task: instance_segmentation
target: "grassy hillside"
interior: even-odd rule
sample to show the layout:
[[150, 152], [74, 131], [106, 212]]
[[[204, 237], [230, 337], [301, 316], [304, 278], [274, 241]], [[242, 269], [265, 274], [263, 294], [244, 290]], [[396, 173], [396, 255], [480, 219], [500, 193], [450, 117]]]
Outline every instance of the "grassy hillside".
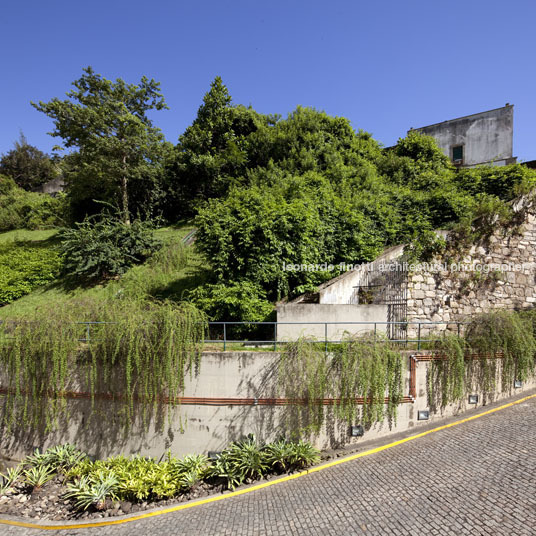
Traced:
[[[0, 308], [0, 318], [24, 316], [41, 305], [57, 302], [60, 307], [62, 302], [70, 298], [96, 294], [146, 296], [156, 299], [169, 299], [180, 301], [185, 290], [194, 288], [206, 280], [208, 273], [208, 267], [204, 257], [197, 252], [194, 245], [183, 245], [182, 241], [194, 230], [193, 226], [187, 223], [176, 226], [161, 228], [156, 231], [156, 235], [164, 242], [164, 246], [155, 257], [142, 265], [132, 268], [122, 278], [88, 288], [70, 288], [63, 279], [57, 278], [49, 283], [34, 290], [13, 302]], [[56, 246], [54, 239], [55, 231], [12, 231], [0, 234], [0, 246], [7, 244], [14, 251], [30, 247], [52, 252]], [[2, 259], [0, 255], [0, 272], [2, 269]], [[6, 264], [8, 259], [3, 259]]]

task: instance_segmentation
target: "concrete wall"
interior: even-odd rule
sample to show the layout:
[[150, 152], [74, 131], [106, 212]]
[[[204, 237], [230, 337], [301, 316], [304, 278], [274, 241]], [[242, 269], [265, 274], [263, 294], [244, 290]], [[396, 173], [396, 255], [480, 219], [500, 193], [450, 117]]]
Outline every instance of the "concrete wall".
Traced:
[[[203, 354], [199, 373], [187, 379], [184, 396], [197, 397], [198, 403], [177, 407], [169, 418], [158, 413], [153, 414], [147, 427], [142, 426], [139, 420], [133, 419], [129, 433], [124, 435], [117, 421], [119, 407], [109, 400], [96, 401], [97, 416], [90, 419], [90, 401], [86, 399], [67, 399], [69, 414], [54, 433], [26, 432], [16, 425], [10, 433], [0, 430], [0, 456], [18, 459], [38, 447], [45, 447], [71, 441], [90, 454], [100, 457], [122, 453], [126, 455], [135, 453], [160, 457], [168, 450], [178, 455], [222, 450], [230, 442], [253, 432], [262, 441], [270, 441], [297, 430], [308, 423], [299, 417], [299, 406], [239, 405], [230, 401], [210, 402], [209, 397], [229, 398], [268, 399], [279, 396], [276, 373], [280, 354], [272, 352], [215, 352]], [[417, 421], [417, 410], [429, 409], [427, 397], [427, 362], [421, 362], [416, 365], [416, 402], [400, 405], [396, 423], [383, 422], [368, 429], [363, 438], [351, 438], [348, 424], [336, 421], [328, 407], [326, 424], [318, 435], [308, 437], [319, 449], [336, 448], [418, 427], [425, 421]], [[451, 406], [431, 415], [432, 421], [473, 409], [464, 402]], [[479, 405], [530, 389], [534, 382], [527, 382], [522, 388], [495, 396], [480, 394]], [[405, 394], [409, 393], [409, 365], [405, 374]]]
[[[278, 305], [277, 310], [278, 332], [278, 341], [297, 340], [300, 336], [324, 341], [327, 333], [328, 340], [335, 341], [342, 340], [345, 335], [357, 336], [374, 330], [374, 324], [357, 325], [350, 322], [380, 322], [376, 327], [377, 332], [385, 332], [386, 328], [385, 324], [380, 324], [387, 322], [387, 305], [364, 304], [360, 305], [344, 304], [314, 304], [299, 303], [295, 304]], [[308, 322], [343, 322], [343, 324], [308, 324]], [[294, 322], [291, 324], [284, 324], [284, 322]]]
[[58, 177], [51, 180], [41, 185], [39, 192], [54, 195], [64, 191], [65, 187], [65, 183], [62, 177]]
[[[373, 270], [375, 265], [388, 262], [398, 257], [403, 253], [404, 245], [390, 247], [386, 250], [371, 263], [365, 263], [355, 266], [354, 269], [344, 272], [339, 276], [319, 286], [318, 288], [319, 304], [347, 304], [352, 303], [357, 287], [363, 285], [367, 271]], [[289, 303], [299, 303], [299, 298]]]
[[460, 145], [464, 146], [464, 158], [463, 165], [469, 167], [479, 164], [490, 163], [497, 165], [504, 165], [512, 160], [513, 152], [513, 105], [508, 105], [504, 107], [447, 121], [415, 129], [423, 133], [434, 137], [445, 154], [452, 159], [452, 147]]

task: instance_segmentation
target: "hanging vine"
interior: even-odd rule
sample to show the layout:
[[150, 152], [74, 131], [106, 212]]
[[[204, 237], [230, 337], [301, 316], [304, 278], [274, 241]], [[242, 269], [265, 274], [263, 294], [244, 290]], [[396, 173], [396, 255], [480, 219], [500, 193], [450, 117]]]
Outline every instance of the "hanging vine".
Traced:
[[[3, 411], [3, 421], [8, 427], [22, 418], [23, 422], [37, 426], [44, 423], [47, 429], [54, 428], [66, 407], [65, 392], [89, 390], [93, 408], [97, 393], [111, 396], [119, 405], [125, 424], [131, 422], [139, 406], [144, 416], [151, 406], [156, 407], [162, 397], [168, 397], [171, 402], [180, 394], [184, 386], [185, 375], [198, 367], [205, 326], [203, 315], [191, 306], [145, 301], [87, 298], [83, 300], [72, 300], [59, 307], [53, 305], [37, 309], [32, 316], [22, 321], [4, 322], [0, 350], [0, 363], [5, 373], [2, 383], [7, 389]], [[88, 325], [79, 323], [96, 320], [104, 323]]]
[[443, 407], [450, 403], [462, 400], [466, 395], [469, 387], [474, 387], [484, 393], [493, 393], [499, 386], [502, 391], [508, 391], [513, 387], [514, 379], [525, 380], [534, 374], [535, 369], [536, 343], [534, 324], [534, 312], [519, 312], [497, 311], [474, 316], [466, 327], [464, 338], [453, 336], [444, 336], [436, 345], [435, 350], [441, 358], [431, 363], [428, 379], [430, 405]]
[[334, 399], [334, 414], [339, 419], [350, 424], [359, 420], [367, 425], [382, 421], [386, 416], [390, 419], [395, 419], [398, 405], [402, 399], [403, 383], [404, 359], [386, 340], [376, 340], [370, 336], [357, 339], [348, 339], [328, 353], [321, 349], [314, 343], [301, 340], [288, 344], [281, 357], [278, 374], [279, 388], [286, 398], [293, 399], [297, 404], [293, 406], [294, 413], [293, 418], [301, 430], [318, 432], [325, 420], [325, 406], [322, 399]]
[[465, 355], [466, 347], [464, 339], [454, 335], [446, 335], [434, 345], [439, 359], [431, 362], [428, 371], [428, 389], [429, 403], [430, 407], [434, 408], [438, 406], [443, 407], [450, 403], [461, 399], [466, 391], [466, 368]]

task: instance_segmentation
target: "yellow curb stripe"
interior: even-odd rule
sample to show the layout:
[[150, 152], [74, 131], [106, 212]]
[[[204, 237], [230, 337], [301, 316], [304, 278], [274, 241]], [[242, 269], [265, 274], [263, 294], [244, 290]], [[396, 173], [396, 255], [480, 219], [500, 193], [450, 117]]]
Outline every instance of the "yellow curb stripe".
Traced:
[[329, 462], [298, 473], [286, 476], [222, 495], [216, 495], [208, 498], [190, 502], [165, 509], [120, 519], [83, 524], [63, 525], [45, 525], [0, 519], [0, 524], [45, 530], [67, 530], [119, 525], [183, 510], [207, 504], [242, 495], [289, 481], [370, 455], [375, 454], [408, 442], [421, 438], [430, 434], [450, 428], [511, 407], [536, 397], [536, 393], [520, 399], [466, 418], [419, 433], [391, 443]]

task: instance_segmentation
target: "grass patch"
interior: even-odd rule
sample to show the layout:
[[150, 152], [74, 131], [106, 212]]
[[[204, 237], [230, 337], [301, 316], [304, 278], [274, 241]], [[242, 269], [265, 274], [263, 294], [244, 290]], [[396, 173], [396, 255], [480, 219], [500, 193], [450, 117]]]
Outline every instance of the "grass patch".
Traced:
[[2, 233], [0, 233], [0, 243], [21, 241], [28, 242], [40, 242], [48, 240], [54, 237], [58, 231], [57, 229], [41, 230], [28, 230], [25, 229], [21, 230], [14, 230]]
[[[179, 224], [155, 230], [156, 236], [164, 242], [164, 247], [151, 259], [142, 265], [131, 268], [119, 279], [100, 284], [87, 288], [73, 288], [68, 286], [65, 280], [58, 278], [43, 286], [32, 289], [30, 293], [5, 306], [0, 309], [0, 318], [18, 318], [31, 315], [34, 310], [51, 303], [61, 304], [73, 298], [79, 299], [103, 296], [111, 297], [124, 295], [134, 299], [152, 299], [160, 301], [165, 300], [180, 302], [183, 298], [185, 291], [195, 288], [207, 280], [210, 273], [210, 265], [202, 254], [198, 253], [194, 244], [187, 246], [182, 245], [182, 240], [195, 229], [188, 221]], [[54, 237], [57, 231], [12, 231], [0, 234], [0, 244], [23, 238], [26, 242], [31, 241], [35, 245], [48, 246], [54, 242]]]

